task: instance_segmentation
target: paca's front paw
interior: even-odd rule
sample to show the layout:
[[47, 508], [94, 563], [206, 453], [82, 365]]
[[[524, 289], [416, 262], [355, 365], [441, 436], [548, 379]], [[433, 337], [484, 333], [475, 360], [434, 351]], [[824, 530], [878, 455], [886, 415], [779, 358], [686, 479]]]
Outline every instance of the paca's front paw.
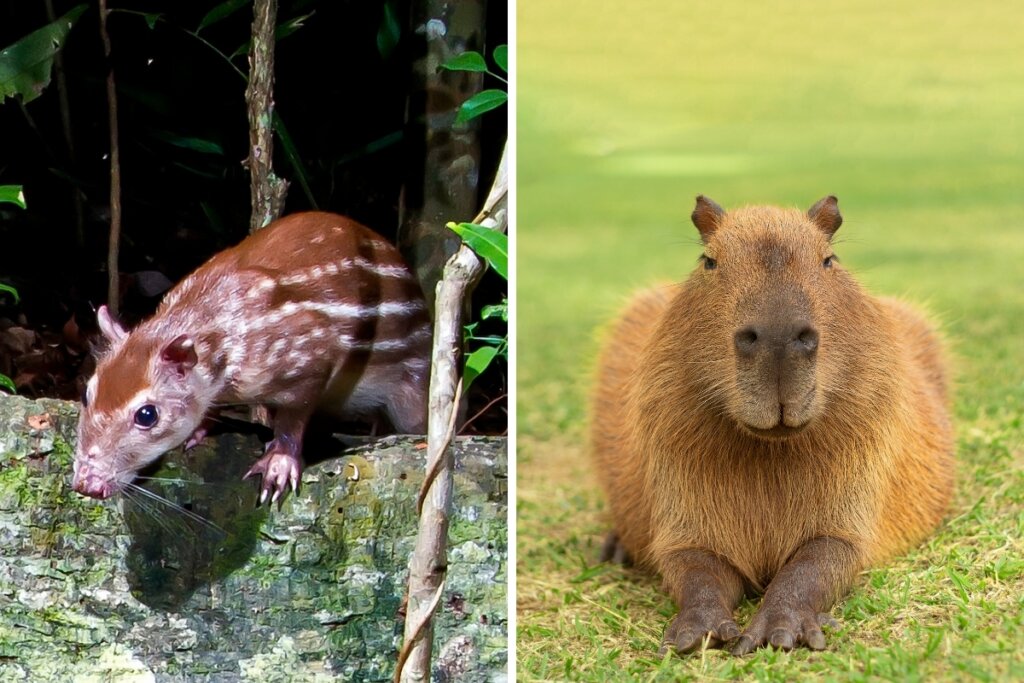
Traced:
[[245, 479], [258, 474], [262, 477], [261, 490], [259, 504], [263, 504], [270, 495], [271, 503], [277, 502], [290, 485], [293, 492], [297, 492], [298, 484], [301, 476], [302, 466], [299, 455], [272, 449], [253, 465], [243, 477]]
[[737, 637], [740, 631], [731, 614], [720, 607], [694, 607], [683, 608], [672, 620], [666, 630], [660, 653], [663, 654], [671, 648], [682, 654], [699, 649], [705, 638], [709, 636], [709, 647], [717, 647]]
[[789, 651], [800, 645], [804, 645], [813, 650], [823, 650], [827, 644], [821, 626], [837, 627], [838, 623], [828, 613], [818, 613], [806, 607], [783, 604], [770, 604], [766, 602], [759, 609], [732, 649], [733, 655], [745, 655], [762, 646], [769, 645], [775, 648]]

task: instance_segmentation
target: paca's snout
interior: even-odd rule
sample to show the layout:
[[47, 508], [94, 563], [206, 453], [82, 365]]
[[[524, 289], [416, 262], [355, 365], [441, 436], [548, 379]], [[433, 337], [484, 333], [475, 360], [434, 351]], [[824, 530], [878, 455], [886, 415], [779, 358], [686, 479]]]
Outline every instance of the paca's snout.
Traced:
[[109, 498], [115, 491], [115, 486], [110, 477], [100, 472], [88, 464], [76, 461], [72, 484], [73, 489], [80, 494], [99, 499]]

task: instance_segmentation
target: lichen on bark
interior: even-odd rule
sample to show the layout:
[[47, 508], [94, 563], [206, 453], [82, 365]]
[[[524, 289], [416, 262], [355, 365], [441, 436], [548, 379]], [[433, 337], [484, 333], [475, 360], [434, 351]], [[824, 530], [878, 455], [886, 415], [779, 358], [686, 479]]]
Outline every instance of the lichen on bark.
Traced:
[[[312, 457], [328, 458], [306, 469], [299, 494], [288, 496], [280, 509], [256, 508], [256, 484], [239, 478], [261, 449], [256, 437], [238, 434], [224, 434], [186, 455], [177, 450], [167, 455], [147, 486], [206, 520], [203, 524], [147, 500], [91, 501], [70, 490], [70, 470], [77, 411], [74, 403], [0, 398], [0, 680], [276, 681], [389, 680], [402, 630], [402, 602], [416, 527], [415, 500], [422, 479], [424, 450], [417, 439], [391, 437], [343, 449], [326, 440], [306, 448]], [[504, 679], [507, 665], [507, 508], [506, 441], [474, 438], [456, 440], [456, 493], [447, 589], [438, 618], [433, 679], [467, 681]]]

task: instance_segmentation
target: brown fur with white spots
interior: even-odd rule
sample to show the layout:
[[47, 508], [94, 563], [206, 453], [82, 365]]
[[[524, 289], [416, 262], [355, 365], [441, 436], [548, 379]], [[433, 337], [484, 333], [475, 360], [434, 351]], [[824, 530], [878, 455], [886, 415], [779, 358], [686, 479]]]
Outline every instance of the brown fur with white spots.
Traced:
[[[681, 610], [666, 632], [665, 644], [682, 652], [694, 650], [708, 634], [713, 645], [734, 641], [733, 651], [742, 654], [764, 644], [789, 649], [801, 643], [818, 650], [826, 645], [820, 626], [859, 570], [916, 545], [937, 526], [951, 498], [953, 486], [953, 438], [949, 415], [945, 365], [936, 335], [922, 317], [904, 303], [868, 295], [834, 257], [830, 239], [842, 221], [834, 196], [824, 199], [807, 212], [752, 206], [728, 212], [700, 196], [693, 217], [706, 248], [700, 265], [683, 284], [658, 287], [636, 295], [613, 328], [600, 359], [593, 404], [592, 447], [596, 469], [608, 496], [614, 527], [605, 555], [631, 559], [658, 572]], [[766, 592], [758, 613], [741, 635], [732, 611], [744, 592]]]
[[[79, 425], [74, 487], [83, 494], [105, 498], [125, 487], [140, 469], [191, 436], [190, 445], [205, 435], [204, 419], [217, 405], [260, 404], [269, 409], [275, 434], [264, 457], [249, 473], [263, 476], [263, 496], [279, 497], [288, 485], [296, 487], [301, 469], [299, 453], [306, 422], [315, 411], [347, 419], [386, 419], [399, 432], [424, 433], [431, 338], [430, 318], [418, 284], [393, 246], [361, 224], [337, 215], [310, 211], [285, 217], [212, 258], [173, 289], [153, 317], [127, 333], [101, 307], [98, 322], [110, 345], [88, 385]], [[149, 412], [156, 412], [156, 422], [149, 424]]]

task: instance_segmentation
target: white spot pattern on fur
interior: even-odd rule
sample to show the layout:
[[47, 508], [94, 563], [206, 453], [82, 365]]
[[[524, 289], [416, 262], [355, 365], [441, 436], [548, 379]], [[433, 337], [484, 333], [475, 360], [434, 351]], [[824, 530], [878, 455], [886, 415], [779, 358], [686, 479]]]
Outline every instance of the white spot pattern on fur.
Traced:
[[380, 264], [362, 257], [356, 257], [314, 266], [299, 270], [291, 274], [278, 279], [276, 283], [286, 286], [299, 285], [318, 280], [326, 276], [338, 276], [345, 270], [351, 270], [356, 269], [368, 272], [382, 278], [388, 278], [412, 280], [412, 275], [406, 267], [399, 265]]

